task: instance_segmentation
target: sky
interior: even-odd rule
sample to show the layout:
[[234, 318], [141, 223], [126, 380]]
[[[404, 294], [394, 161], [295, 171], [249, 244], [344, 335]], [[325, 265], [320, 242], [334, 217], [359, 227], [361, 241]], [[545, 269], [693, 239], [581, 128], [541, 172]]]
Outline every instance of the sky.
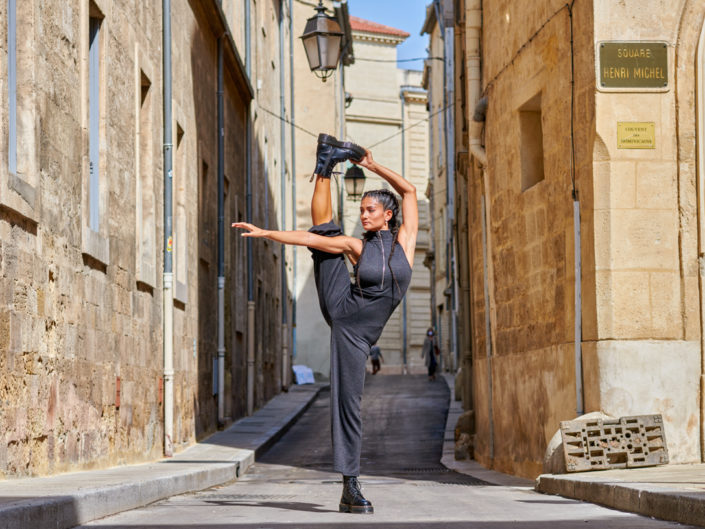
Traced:
[[[426, 48], [428, 47], [428, 35], [419, 35], [425, 18], [426, 6], [433, 0], [348, 0], [348, 7], [351, 15], [407, 31], [411, 35], [397, 49], [398, 59], [407, 59], [427, 56]], [[423, 70], [423, 61], [397, 63], [400, 68]]]

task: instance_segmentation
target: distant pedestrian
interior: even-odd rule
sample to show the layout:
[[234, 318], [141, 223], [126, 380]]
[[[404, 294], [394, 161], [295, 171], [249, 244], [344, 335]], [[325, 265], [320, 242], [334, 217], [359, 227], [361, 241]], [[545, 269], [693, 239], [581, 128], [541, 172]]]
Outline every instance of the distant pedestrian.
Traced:
[[429, 380], [435, 380], [436, 376], [435, 374], [437, 366], [437, 362], [436, 358], [440, 352], [435, 336], [435, 333], [432, 327], [429, 327], [425, 338], [421, 355], [428, 370], [428, 374]]
[[381, 368], [380, 361], [384, 360], [382, 355], [381, 350], [376, 344], [371, 347], [369, 356], [370, 356], [372, 367], [372, 374], [375, 375]]

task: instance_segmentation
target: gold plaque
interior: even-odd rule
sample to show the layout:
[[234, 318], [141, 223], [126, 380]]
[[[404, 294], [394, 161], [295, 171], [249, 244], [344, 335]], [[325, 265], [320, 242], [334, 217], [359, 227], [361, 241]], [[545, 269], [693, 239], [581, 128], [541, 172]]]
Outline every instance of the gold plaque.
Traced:
[[617, 122], [617, 147], [620, 149], [655, 149], [655, 122]]
[[600, 42], [598, 46], [599, 53], [598, 76], [600, 89], [607, 89], [647, 91], [662, 91], [668, 89], [668, 44], [664, 42]]

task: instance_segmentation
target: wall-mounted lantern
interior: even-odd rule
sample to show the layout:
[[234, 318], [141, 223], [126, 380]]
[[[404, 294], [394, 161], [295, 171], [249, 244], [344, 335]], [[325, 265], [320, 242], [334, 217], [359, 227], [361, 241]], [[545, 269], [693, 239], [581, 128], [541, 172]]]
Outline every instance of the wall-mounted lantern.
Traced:
[[357, 165], [353, 165], [348, 168], [344, 176], [345, 190], [352, 201], [358, 200], [362, 197], [366, 178], [363, 169]]
[[303, 35], [301, 36], [305, 49], [310, 68], [323, 82], [336, 71], [340, 55], [343, 32], [335, 17], [326, 15], [322, 0], [320, 0], [316, 8], [317, 14], [307, 20]]

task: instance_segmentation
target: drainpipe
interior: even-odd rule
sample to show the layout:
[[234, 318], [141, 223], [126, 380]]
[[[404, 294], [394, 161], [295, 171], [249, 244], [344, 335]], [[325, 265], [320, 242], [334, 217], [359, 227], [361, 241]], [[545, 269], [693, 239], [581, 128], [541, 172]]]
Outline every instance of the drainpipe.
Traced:
[[582, 317], [581, 284], [582, 273], [581, 252], [580, 209], [578, 194], [575, 185], [575, 151], [574, 128], [574, 89], [575, 91], [573, 20], [572, 4], [566, 4], [568, 10], [570, 25], [571, 67], [571, 110], [570, 114], [571, 130], [571, 171], [574, 218], [574, 270], [575, 282], [574, 291], [575, 295], [574, 322], [574, 347], [576, 390], [576, 413], [579, 417], [584, 414], [583, 372], [582, 359]]
[[482, 168], [483, 194], [481, 199], [482, 211], [483, 275], [483, 283], [485, 303], [485, 322], [488, 398], [489, 436], [489, 459], [494, 460], [493, 378], [492, 367], [492, 359], [494, 347], [493, 314], [494, 307], [493, 266], [491, 259], [491, 232], [490, 228], [491, 212], [489, 201], [489, 184], [486, 176], [487, 154], [482, 142], [482, 135], [488, 104], [488, 97], [481, 97], [482, 85], [481, 54], [480, 50], [482, 29], [482, 0], [469, 0], [465, 17], [468, 22], [466, 27], [467, 81], [468, 107], [474, 106], [474, 115], [469, 127], [469, 150], [475, 160]]
[[[435, 337], [439, 344], [442, 344], [441, 329], [441, 322], [439, 321], [438, 314], [436, 290], [437, 284], [437, 259], [436, 220], [435, 197], [435, 186], [434, 182], [437, 174], [436, 159], [436, 151], [440, 145], [435, 145], [435, 133], [431, 122], [429, 122], [429, 171], [426, 195], [429, 200], [430, 232], [430, 253], [433, 258], [429, 260], [430, 280], [431, 314], [431, 325], [435, 333]], [[434, 83], [429, 79], [427, 91], [427, 100], [429, 103], [429, 109], [433, 109], [432, 105], [435, 100]], [[441, 354], [439, 358], [439, 363], [438, 367], [439, 371], [443, 372], [443, 355]], [[434, 6], [438, 16], [438, 4], [436, 0]], [[437, 15], [436, 19], [440, 27], [442, 23]]]
[[[339, 112], [340, 116], [339, 133], [339, 137], [342, 139], [346, 138], [345, 133], [345, 91], [344, 68], [342, 59], [339, 64]], [[344, 232], [344, 193], [343, 176], [341, 175], [338, 179], [338, 199], [339, 221], [340, 227]]]
[[[254, 341], [255, 327], [254, 322], [255, 310], [253, 264], [253, 250], [251, 238], [247, 238], [247, 266], [248, 288], [247, 319], [247, 412], [250, 416], [254, 410], [254, 390], [255, 348]], [[246, 129], [246, 141], [247, 148], [246, 159], [246, 210], [247, 222], [251, 223], [253, 219], [252, 210], [252, 151], [251, 147], [252, 139], [252, 130], [251, 103], [248, 109], [248, 117]]]
[[224, 414], [225, 382], [224, 372], [225, 368], [225, 358], [224, 319], [225, 315], [224, 306], [224, 290], [225, 284], [224, 265], [224, 139], [223, 77], [223, 45], [224, 35], [218, 38], [217, 59], [218, 63], [217, 82], [217, 114], [218, 154], [218, 180], [217, 184], [218, 200], [217, 206], [218, 224], [218, 276], [217, 280], [218, 292], [218, 332], [217, 355], [218, 363], [217, 414], [218, 427], [222, 427], [225, 422]]
[[[402, 353], [403, 359], [402, 370], [402, 374], [408, 374], [407, 359], [408, 348], [407, 335], [407, 297], [405, 295], [402, 301]], [[405, 169], [406, 165], [405, 134], [405, 96], [403, 88], [400, 93], [401, 103], [401, 175], [406, 178]]]
[[[430, 222], [430, 250], [433, 258], [430, 263], [431, 324], [435, 333], [436, 338], [438, 339], [437, 304], [436, 295], [436, 244], [435, 221], [434, 177], [435, 175], [435, 151], [436, 147], [434, 141], [435, 134], [432, 128], [432, 123], [429, 123], [429, 180], [427, 190], [427, 196], [429, 200]], [[429, 103], [433, 103], [434, 99], [433, 94], [433, 83], [429, 81], [427, 99]], [[442, 354], [439, 359], [439, 370], [442, 371]]]
[[455, 198], [455, 119], [454, 109], [451, 104], [454, 98], [454, 27], [445, 27], [443, 31], [444, 37], [444, 94], [445, 120], [446, 168], [446, 221], [447, 225], [446, 236], [446, 274], [450, 296], [450, 309], [449, 313], [451, 354], [457, 368], [458, 355], [457, 346], [457, 318], [455, 272], [455, 241], [454, 232]]
[[[251, 238], [247, 238], [247, 266], [248, 288], [247, 317], [247, 411], [248, 415], [252, 415], [254, 408], [254, 386], [255, 350], [254, 339], [255, 329], [254, 320], [255, 310], [253, 264], [253, 251]], [[246, 159], [246, 210], [247, 222], [252, 223], [252, 165], [251, 154], [252, 132], [251, 103], [248, 108], [248, 117], [246, 129], [246, 144], [247, 148]]]
[[[476, 104], [471, 127], [471, 141], [476, 140], [475, 146], [477, 154], [471, 149], [475, 158], [483, 167], [481, 172], [483, 189], [481, 199], [481, 214], [483, 257], [483, 283], [485, 306], [484, 310], [485, 318], [485, 338], [486, 346], [489, 432], [489, 458], [493, 461], [495, 444], [493, 408], [493, 368], [492, 361], [494, 349], [494, 324], [495, 320], [494, 285], [494, 275], [492, 258], [491, 231], [491, 202], [489, 190], [489, 184], [485, 168], [486, 160], [485, 150], [480, 141], [480, 133], [486, 117], [487, 103], [487, 98], [482, 98]], [[468, 95], [479, 94], [480, 75], [472, 83], [473, 91], [469, 91]], [[468, 75], [472, 76], [472, 72], [468, 70]]]
[[490, 284], [490, 271], [491, 265], [489, 257], [490, 257], [488, 221], [489, 215], [487, 205], [487, 196], [484, 192], [481, 200], [483, 259], [483, 281], [485, 305], [485, 334], [487, 367], [488, 397], [489, 439], [489, 454], [490, 460], [494, 460], [494, 431], [493, 408], [493, 387], [492, 364], [493, 349], [492, 314], [490, 296], [491, 289]]
[[251, 9], [251, 0], [244, 0], [244, 9], [245, 13], [244, 22], [245, 46], [245, 69], [249, 79], [251, 76]]
[[[704, 222], [705, 208], [705, 156], [703, 156], [703, 139], [705, 135], [705, 125], [703, 118], [702, 110], [699, 109], [697, 121], [698, 153], [697, 191], [698, 201], [697, 205], [698, 223], [698, 281], [700, 304], [700, 376], [699, 398], [700, 402], [700, 452], [701, 462], [705, 462], [705, 226]], [[702, 65], [705, 58], [705, 26], [703, 26], [699, 37], [696, 64]], [[705, 71], [701, 68], [697, 68], [696, 92], [699, 98], [705, 89]]]
[[[481, 165], [483, 172], [487, 164], [487, 159], [485, 147], [482, 144], [481, 136], [488, 105], [488, 101], [487, 97], [483, 97], [476, 103], [473, 119], [470, 125], [470, 151], [475, 160]], [[479, 92], [480, 79], [477, 79], [477, 87]]]
[[[292, 229], [297, 229], [296, 179], [295, 120], [294, 87], [294, 48], [293, 25], [293, 0], [289, 0], [289, 45], [290, 89], [290, 107], [291, 121], [290, 125], [291, 147], [292, 188]], [[295, 359], [297, 355], [296, 328], [297, 306], [297, 263], [298, 251], [294, 247], [293, 256], [292, 303], [291, 328], [292, 326], [292, 358]], [[287, 379], [290, 374], [287, 370]]]
[[174, 406], [173, 383], [174, 376], [173, 355], [173, 309], [172, 210], [172, 115], [171, 37], [170, 0], [163, 0], [163, 117], [164, 201], [164, 259], [163, 282], [163, 310], [164, 320], [163, 331], [164, 425], [164, 455], [170, 458], [173, 454], [173, 411]]
[[[248, 295], [247, 310], [247, 414], [252, 415], [254, 408], [254, 370], [255, 358], [254, 335], [254, 319], [255, 311], [253, 265], [253, 251], [251, 238], [246, 238]], [[252, 103], [249, 102], [246, 126], [246, 212], [247, 222], [252, 223]], [[245, 0], [245, 66], [248, 79], [251, 75], [250, 0]]]
[[[281, 243], [281, 330], [282, 350], [280, 379], [279, 387], [287, 387], [286, 376], [288, 372], [288, 330], [287, 313], [288, 295], [286, 261], [286, 246]], [[286, 173], [285, 169], [286, 147], [286, 125], [283, 118], [280, 122], [280, 188], [281, 230], [286, 230]], [[280, 90], [280, 116], [284, 117], [286, 112], [285, 97], [284, 52], [284, 2], [279, 2], [279, 56]]]
[[487, 97], [481, 97], [482, 91], [481, 46], [482, 24], [482, 0], [469, 0], [465, 17], [468, 22], [466, 29], [466, 65], [468, 108], [474, 108], [474, 115], [469, 128], [469, 150], [478, 163], [484, 168], [487, 163], [486, 151], [483, 145], [481, 136], [487, 109]]
[[574, 219], [574, 243], [575, 305], [574, 340], [575, 369], [576, 389], [576, 416], [582, 416], [584, 413], [583, 378], [582, 365], [582, 352], [581, 348], [582, 334], [581, 317], [582, 319], [581, 302], [581, 242], [580, 219], [580, 205], [577, 197], [573, 199]]

